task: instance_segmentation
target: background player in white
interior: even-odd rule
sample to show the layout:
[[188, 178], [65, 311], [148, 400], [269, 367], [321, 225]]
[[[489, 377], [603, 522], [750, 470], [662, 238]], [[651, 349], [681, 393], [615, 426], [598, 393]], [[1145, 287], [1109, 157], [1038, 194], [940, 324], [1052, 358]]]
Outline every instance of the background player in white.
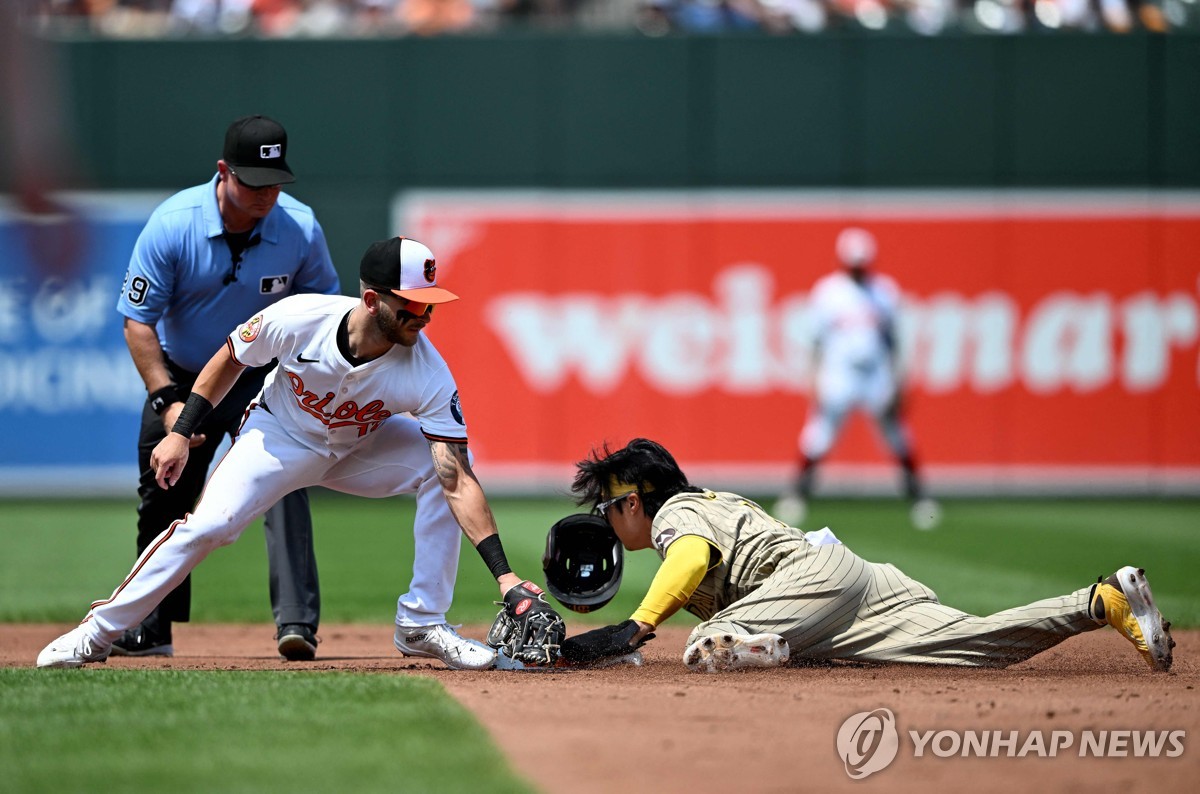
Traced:
[[[283, 494], [314, 484], [368, 498], [417, 493], [415, 532], [459, 541], [459, 526], [476, 547], [504, 593], [523, 584], [508, 566], [492, 512], [470, 466], [465, 422], [454, 379], [440, 354], [423, 334], [436, 305], [457, 299], [436, 284], [436, 261], [427, 247], [413, 240], [394, 238], [371, 245], [360, 265], [360, 298], [308, 295], [287, 297], [241, 324], [204, 367], [173, 430], [155, 449], [151, 461], [161, 488], [174, 487], [187, 465], [190, 436], [200, 420], [226, 395], [246, 367], [279, 361], [247, 415], [235, 442], [213, 472], [195, 509], [156, 538], [110, 598], [95, 602], [79, 626], [48, 645], [38, 657], [38, 667], [74, 667], [107, 660], [113, 640], [137, 623], [213, 549], [236, 541], [245, 527]], [[495, 662], [493, 649], [459, 636], [444, 622], [419, 626], [405, 625], [406, 610], [399, 604], [394, 644], [405, 655], [435, 657], [456, 668], [485, 669]], [[458, 555], [427, 555], [417, 543], [414, 580], [428, 564], [439, 568], [424, 577], [454, 580]]]
[[808, 418], [799, 436], [800, 464], [795, 484], [778, 499], [773, 510], [777, 518], [796, 527], [804, 521], [818, 463], [830, 452], [850, 412], [858, 408], [867, 411], [874, 419], [884, 439], [903, 470], [905, 492], [911, 503], [911, 520], [918, 529], [932, 529], [940, 520], [940, 508], [934, 500], [924, 497], [913, 450], [911, 434], [903, 419], [896, 333], [901, 294], [895, 279], [872, 270], [877, 248], [874, 237], [863, 229], [851, 227], [840, 232], [834, 248], [842, 268], [817, 280], [809, 296], [809, 315], [813, 330], [812, 385]]
[[1004, 667], [1023, 661], [1075, 635], [1110, 625], [1131, 642], [1152, 670], [1166, 672], [1172, 666], [1174, 641], [1156, 606], [1143, 571], [1130, 566], [1071, 593], [980, 617], [941, 604], [933, 591], [890, 564], [870, 562], [855, 554], [827, 529], [805, 533], [772, 518], [757, 504], [736, 494], [694, 487], [665, 447], [642, 437], [613, 452], [606, 447], [578, 463], [572, 490], [579, 504], [589, 504], [609, 523], [626, 550], [654, 549], [663, 561], [637, 611], [627, 621], [567, 638], [560, 644], [564, 659], [583, 664], [625, 654], [653, 636], [654, 629], [682, 607], [703, 621], [692, 630], [682, 661], [692, 670], [702, 672], [780, 666], [793, 659], [939, 664], [973, 667]]

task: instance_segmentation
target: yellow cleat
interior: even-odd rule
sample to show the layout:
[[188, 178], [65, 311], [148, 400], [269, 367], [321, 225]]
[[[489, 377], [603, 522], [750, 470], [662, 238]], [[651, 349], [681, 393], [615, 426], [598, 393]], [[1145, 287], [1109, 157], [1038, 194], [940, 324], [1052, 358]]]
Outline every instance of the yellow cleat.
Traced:
[[1172, 650], [1176, 644], [1170, 634], [1170, 623], [1165, 621], [1155, 604], [1143, 569], [1127, 566], [1097, 583], [1092, 596], [1091, 610], [1094, 618], [1115, 628], [1133, 644], [1154, 671], [1168, 672], [1172, 664]]

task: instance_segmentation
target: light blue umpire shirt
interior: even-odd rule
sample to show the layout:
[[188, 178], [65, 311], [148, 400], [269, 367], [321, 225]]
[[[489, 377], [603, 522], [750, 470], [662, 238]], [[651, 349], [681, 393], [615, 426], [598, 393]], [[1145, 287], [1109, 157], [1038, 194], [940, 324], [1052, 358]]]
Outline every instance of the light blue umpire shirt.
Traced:
[[285, 296], [302, 293], [339, 294], [341, 288], [322, 230], [311, 208], [282, 192], [270, 213], [255, 225], [239, 264], [233, 261], [216, 200], [217, 175], [210, 182], [180, 191], [157, 207], [137, 240], [116, 309], [124, 316], [156, 327], [158, 338], [167, 357], [180, 367], [197, 374], [221, 346], [232, 329]]

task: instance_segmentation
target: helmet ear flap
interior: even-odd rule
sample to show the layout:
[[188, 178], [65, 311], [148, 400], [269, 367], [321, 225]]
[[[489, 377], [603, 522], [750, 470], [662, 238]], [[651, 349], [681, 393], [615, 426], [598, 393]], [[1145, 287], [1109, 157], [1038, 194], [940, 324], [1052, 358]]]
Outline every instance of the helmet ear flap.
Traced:
[[555, 523], [548, 532], [545, 552], [543, 556], [543, 567], [547, 589], [554, 598], [567, 608], [580, 613], [587, 613], [603, 607], [616, 595], [622, 578], [624, 549], [612, 528], [604, 519], [594, 515], [577, 514], [566, 517]]

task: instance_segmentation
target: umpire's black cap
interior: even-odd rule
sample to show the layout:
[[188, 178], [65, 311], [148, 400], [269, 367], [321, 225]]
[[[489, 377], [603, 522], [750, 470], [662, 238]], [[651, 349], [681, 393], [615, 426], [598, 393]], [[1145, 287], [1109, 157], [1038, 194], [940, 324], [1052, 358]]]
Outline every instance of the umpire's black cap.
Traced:
[[282, 125], [270, 118], [258, 114], [237, 119], [228, 128], [224, 141], [223, 159], [241, 182], [251, 187], [265, 187], [291, 183], [296, 180], [286, 161], [287, 145], [287, 135]]

